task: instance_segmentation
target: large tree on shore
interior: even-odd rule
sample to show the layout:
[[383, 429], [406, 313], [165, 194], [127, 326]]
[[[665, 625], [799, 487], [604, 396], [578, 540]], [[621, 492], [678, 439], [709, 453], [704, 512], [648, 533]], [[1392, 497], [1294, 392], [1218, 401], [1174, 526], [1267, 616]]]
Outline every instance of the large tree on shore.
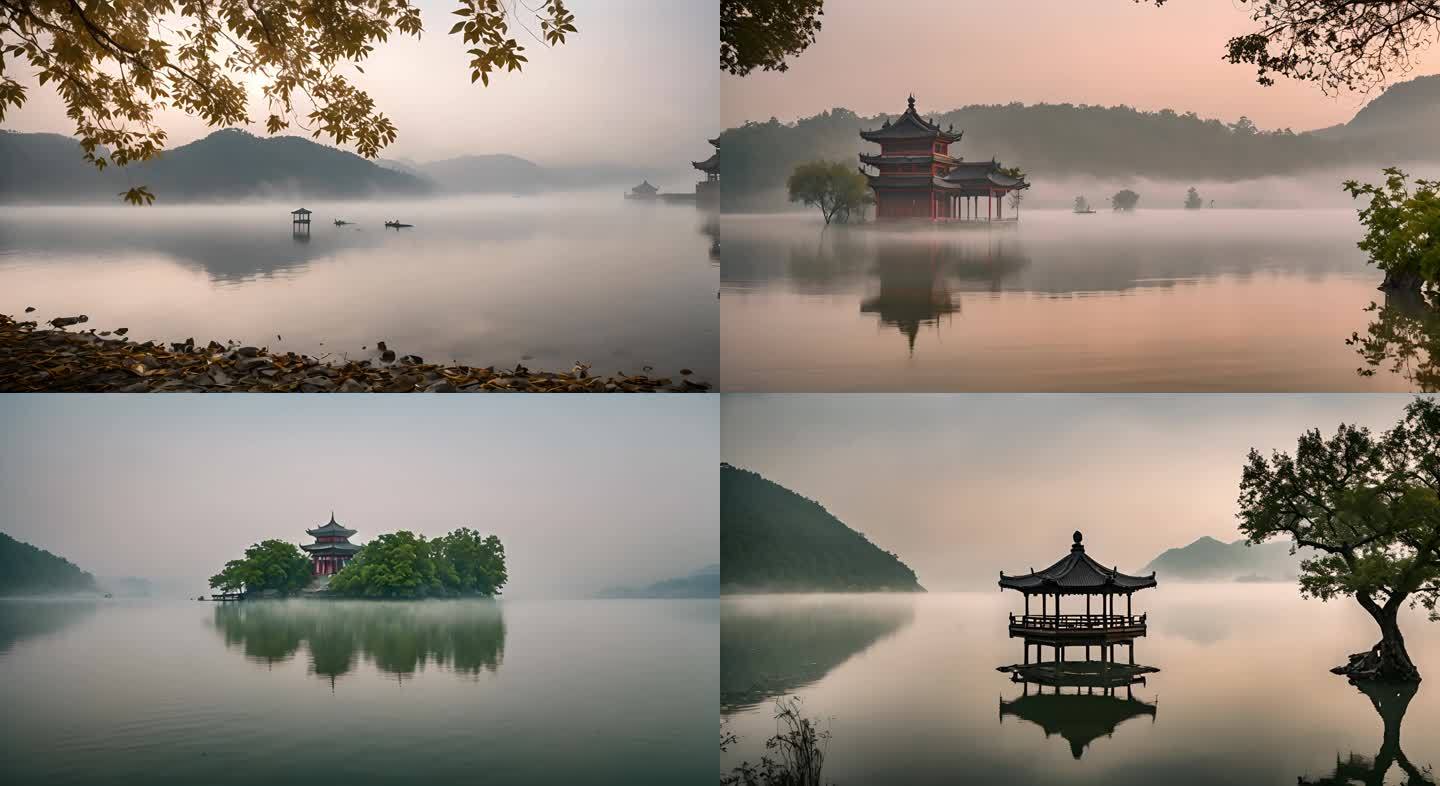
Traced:
[[823, 0], [721, 0], [720, 62], [722, 70], [738, 76], [745, 76], [755, 69], [784, 72], [789, 68], [785, 58], [797, 55], [813, 44], [822, 25], [819, 17], [823, 15]]
[[[1276, 76], [1319, 83], [1327, 93], [1342, 89], [1366, 91], [1412, 69], [1414, 54], [1440, 40], [1440, 0], [1237, 0], [1249, 13], [1258, 30], [1228, 40], [1224, 59], [1232, 63], [1255, 65], [1259, 84], [1272, 85]], [[1168, 0], [1152, 0], [1157, 5], [1164, 5]]]
[[[346, 73], [363, 73], [362, 62], [392, 35], [420, 36], [423, 28], [419, 8], [403, 0], [0, 0], [0, 121], [27, 102], [27, 90], [9, 67], [22, 59], [41, 85], [52, 85], [64, 103], [86, 159], [99, 168], [151, 159], [163, 150], [167, 135], [157, 121], [157, 112], [176, 108], [215, 127], [251, 123], [246, 83], [257, 84], [267, 106], [266, 127], [271, 135], [294, 125], [372, 158], [396, 138], [397, 128]], [[471, 79], [488, 85], [492, 73], [520, 70], [527, 59], [516, 27], [546, 47], [561, 44], [577, 27], [563, 0], [541, 0], [533, 7], [507, 0], [459, 0], [449, 32], [469, 44]], [[122, 195], [132, 203], [152, 202], [155, 195], [139, 185]]]
[[1380, 628], [1380, 639], [1370, 650], [1352, 655], [1347, 663], [1332, 670], [1356, 680], [1419, 681], [1420, 675], [1407, 650], [1397, 617], [1404, 607], [1424, 607], [1432, 620], [1440, 619], [1436, 609], [1440, 594], [1440, 403], [1421, 397], [1410, 404], [1398, 425], [1378, 436], [1363, 427], [1342, 424], [1330, 439], [1314, 428], [1300, 437], [1294, 455], [1277, 451], [1268, 458], [1252, 449], [1243, 472], [1239, 502], [1240, 529], [1253, 545], [1274, 538], [1289, 538], [1293, 546], [1315, 549], [1321, 555], [1301, 562], [1300, 587], [1303, 595], [1323, 600], [1351, 595]]
[[861, 214], [866, 206], [872, 201], [866, 177], [855, 168], [842, 162], [818, 160], [797, 165], [788, 179], [787, 188], [790, 201], [818, 208], [827, 225], [835, 221], [844, 223]]

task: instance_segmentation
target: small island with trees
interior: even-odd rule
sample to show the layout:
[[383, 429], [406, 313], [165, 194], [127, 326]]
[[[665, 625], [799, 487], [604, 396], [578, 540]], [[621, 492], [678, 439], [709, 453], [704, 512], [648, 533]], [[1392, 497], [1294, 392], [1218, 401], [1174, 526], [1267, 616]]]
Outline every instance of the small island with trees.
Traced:
[[354, 531], [341, 528], [332, 517], [330, 523], [311, 531], [317, 541], [302, 548], [279, 539], [266, 540], [247, 548], [242, 558], [227, 562], [223, 570], [209, 579], [210, 586], [220, 592], [216, 599], [296, 596], [302, 593], [309, 597], [382, 598], [407, 599], [458, 597], [496, 598], [508, 579], [503, 545], [496, 535], [485, 536], [466, 526], [433, 539], [405, 530], [380, 535], [360, 547], [347, 542]]

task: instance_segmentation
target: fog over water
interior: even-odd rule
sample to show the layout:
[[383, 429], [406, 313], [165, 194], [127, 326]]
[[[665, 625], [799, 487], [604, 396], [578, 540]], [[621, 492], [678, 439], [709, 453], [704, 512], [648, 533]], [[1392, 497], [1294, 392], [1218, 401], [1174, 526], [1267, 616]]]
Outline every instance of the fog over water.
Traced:
[[505, 597], [584, 597], [614, 585], [640, 586], [718, 561], [717, 396], [493, 397], [479, 406], [467, 397], [335, 396], [313, 397], [230, 394], [225, 396], [10, 395], [0, 398], [0, 428], [10, 449], [0, 456], [0, 499], [6, 500], [0, 530], [64, 557], [97, 575], [193, 578], [193, 595], [205, 590], [204, 580], [263, 538], [309, 543], [305, 530], [325, 523], [332, 510], [362, 544], [379, 534], [404, 529], [433, 537], [464, 525], [502, 538], [510, 576]]
[[836, 395], [797, 398], [781, 395], [726, 396], [723, 405], [722, 458], [819, 502], [838, 518], [905, 561], [929, 590], [994, 590], [999, 571], [1018, 573], [1045, 567], [1068, 552], [1072, 530], [1083, 530], [1088, 553], [1105, 564], [1136, 572], [1161, 552], [1207, 535], [1226, 542], [1239, 538], [1234, 517], [1242, 467], [1249, 449], [1293, 451], [1298, 437], [1310, 427], [1329, 435], [1341, 421], [1382, 430], [1395, 424], [1411, 397], [1403, 395], [1169, 395], [1165, 396], [979, 395]]

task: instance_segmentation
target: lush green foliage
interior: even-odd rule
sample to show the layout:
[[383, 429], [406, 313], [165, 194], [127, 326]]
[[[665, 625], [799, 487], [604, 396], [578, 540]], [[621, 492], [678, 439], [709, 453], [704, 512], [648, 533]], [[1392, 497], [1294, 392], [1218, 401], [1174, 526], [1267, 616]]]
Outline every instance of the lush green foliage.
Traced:
[[821, 506], [752, 472], [721, 464], [721, 583], [724, 590], [763, 589], [779, 591], [923, 591], [913, 571], [896, 556], [875, 546], [865, 536], [843, 524]]
[[1129, 189], [1123, 189], [1111, 197], [1112, 210], [1123, 211], [1133, 211], [1137, 206], [1140, 198], [1139, 194]]
[[495, 596], [507, 581], [503, 547], [497, 536], [482, 537], [472, 529], [461, 528], [432, 540], [408, 531], [384, 534], [367, 543], [347, 565], [331, 579], [327, 590], [338, 595], [384, 598], [413, 598], [464, 595]]
[[1276, 451], [1269, 459], [1252, 449], [1243, 472], [1239, 502], [1240, 530], [1252, 544], [1279, 537], [1320, 552], [1318, 557], [1302, 560], [1299, 583], [1303, 595], [1323, 599], [1352, 596], [1379, 624], [1383, 637], [1368, 668], [1383, 677], [1418, 678], [1398, 628], [1397, 612], [1404, 605], [1424, 607], [1435, 620], [1440, 596], [1440, 403], [1420, 397], [1410, 404], [1399, 424], [1377, 437], [1365, 428], [1342, 424], [1328, 440], [1315, 428], [1300, 437], [1294, 456]]
[[[251, 123], [245, 85], [257, 82], [268, 106], [267, 129], [272, 135], [294, 124], [340, 144], [354, 144], [357, 153], [371, 159], [396, 138], [397, 128], [341, 70], [363, 71], [362, 62], [393, 34], [419, 37], [423, 26], [419, 10], [407, 0], [349, 0], [297, 4], [281, 0], [222, 0], [178, 3], [173, 0], [125, 0], [83, 4], [70, 0], [0, 0], [0, 122], [9, 107], [23, 107], [28, 97], [25, 87], [5, 70], [10, 61], [23, 59], [42, 85], [53, 84], [74, 125], [86, 159], [99, 168], [152, 159], [164, 148], [167, 132], [156, 123], [157, 111], [176, 108], [216, 127]], [[491, 0], [459, 0], [450, 34], [461, 36], [469, 48], [471, 80], [488, 84], [493, 72], [520, 70], [528, 58], [511, 27], [526, 24], [508, 4]], [[544, 0], [531, 12], [541, 31], [536, 38], [548, 46], [560, 44], [577, 28], [562, 0]], [[124, 191], [125, 200], [138, 204], [153, 202], [155, 196], [146, 185]]]
[[1082, 195], [1075, 197], [1073, 204], [1073, 210], [1076, 212], [1087, 212], [1091, 210], [1090, 202]]
[[799, 54], [815, 41], [822, 25], [819, 17], [823, 15], [823, 0], [724, 0], [721, 4], [720, 67], [731, 74], [743, 76], [758, 68], [764, 71], [788, 71], [785, 58]]
[[813, 161], [796, 166], [786, 183], [791, 202], [801, 202], [807, 206], [819, 208], [827, 225], [834, 219], [846, 224], [853, 217], [859, 217], [867, 204], [873, 202], [866, 177], [855, 168], [841, 162]]
[[97, 592], [97, 587], [93, 576], [70, 562], [49, 552], [0, 533], [0, 595], [76, 592]]
[[1203, 207], [1203, 201], [1197, 189], [1192, 186], [1187, 191], [1184, 206], [1187, 209], [1199, 209]]
[[247, 548], [243, 559], [228, 561], [221, 572], [210, 578], [210, 587], [229, 592], [241, 591], [250, 592], [273, 590], [286, 594], [297, 592], [305, 587], [311, 580], [311, 562], [309, 557], [295, 545], [281, 540], [271, 539]]
[[1416, 179], [1412, 190], [1405, 172], [1395, 167], [1383, 169], [1386, 179], [1377, 185], [1349, 180], [1343, 186], [1354, 198], [1369, 197], [1369, 203], [1359, 210], [1359, 217], [1367, 232], [1357, 246], [1369, 254], [1372, 262], [1386, 273], [1386, 287], [1416, 289], [1440, 287], [1440, 181]]
[[[1258, 84], [1272, 85], [1275, 75], [1319, 83], [1328, 93], [1342, 88], [1364, 90], [1382, 83], [1395, 74], [1408, 72], [1414, 65], [1414, 55], [1434, 43], [1440, 30], [1440, 0], [1239, 0], [1248, 10], [1258, 31], [1228, 39], [1225, 57], [1230, 63], [1255, 65]], [[1153, 0], [1159, 6], [1168, 0]]]

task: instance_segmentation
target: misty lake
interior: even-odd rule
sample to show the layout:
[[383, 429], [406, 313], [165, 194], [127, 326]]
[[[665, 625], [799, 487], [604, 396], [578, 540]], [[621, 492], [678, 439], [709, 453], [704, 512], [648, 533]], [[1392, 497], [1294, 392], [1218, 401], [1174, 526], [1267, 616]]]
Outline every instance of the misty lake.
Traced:
[[[1385, 296], [1376, 289], [1383, 276], [1354, 245], [1363, 234], [1352, 210], [1154, 210], [1125, 214], [1023, 210], [1019, 224], [1003, 226], [825, 226], [814, 214], [728, 215], [721, 219], [721, 332], [723, 389], [731, 391], [1252, 391], [1402, 391], [1416, 388], [1414, 366], [1397, 374], [1387, 361], [1370, 377], [1356, 373], [1366, 363], [1345, 340], [1395, 310], [1365, 311]], [[1440, 348], [1439, 318], [1427, 343]]]
[[322, 783], [661, 784], [696, 783], [714, 778], [718, 604], [715, 600], [345, 602], [341, 601], [256, 601], [240, 603], [0, 600], [0, 754], [7, 784], [317, 784]]
[[[712, 256], [716, 219], [692, 205], [626, 202], [619, 193], [481, 197], [398, 202], [305, 203], [314, 212], [309, 237], [293, 236], [290, 214], [299, 204], [255, 204], [170, 207], [8, 207], [0, 216], [0, 313], [40, 320], [85, 313], [98, 331], [127, 327], [132, 340], [227, 340], [330, 358], [376, 358], [376, 341], [431, 362], [568, 371], [576, 361], [592, 364], [596, 374], [640, 373], [646, 365], [667, 376], [689, 367], [701, 381], [718, 381], [717, 272]], [[393, 218], [416, 226], [397, 231], [382, 226]], [[337, 228], [336, 217], [355, 223]]]
[[760, 758], [765, 738], [775, 733], [773, 697], [798, 694], [804, 713], [829, 732], [824, 782], [844, 786], [863, 784], [1213, 784], [1378, 783], [1375, 760], [1391, 768], [1386, 783], [1401, 783], [1408, 769], [1421, 773], [1440, 764], [1440, 628], [1415, 612], [1402, 620], [1410, 651], [1425, 678], [1414, 695], [1401, 691], [1368, 695], [1327, 670], [1375, 642], [1376, 628], [1353, 601], [1305, 601], [1290, 584], [1164, 584], [1136, 596], [1136, 613], [1149, 612], [1149, 637], [1136, 640], [1135, 662], [1160, 668], [1127, 696], [1076, 695], [1073, 687], [1056, 696], [1014, 683], [996, 667], [1021, 662], [1022, 644], [1007, 636], [1007, 613], [1021, 608], [1015, 593], [733, 597], [721, 601], [721, 720], [741, 741], [721, 757], [722, 769]]

